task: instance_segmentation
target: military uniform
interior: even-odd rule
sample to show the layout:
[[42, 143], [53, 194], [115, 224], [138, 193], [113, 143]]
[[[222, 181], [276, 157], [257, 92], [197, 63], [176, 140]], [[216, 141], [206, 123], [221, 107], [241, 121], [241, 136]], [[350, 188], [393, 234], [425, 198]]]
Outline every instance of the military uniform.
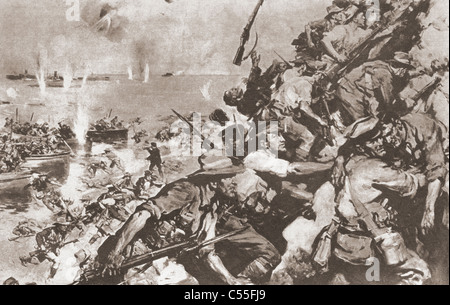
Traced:
[[402, 85], [395, 78], [388, 62], [380, 61], [375, 61], [364, 64], [353, 70], [340, 81], [336, 94], [340, 100], [340, 104], [351, 118], [352, 122], [371, 115], [377, 112], [380, 105], [369, 104], [370, 98], [377, 97], [377, 101], [381, 104], [382, 109], [390, 105], [394, 100], [396, 88]]
[[[364, 40], [371, 32], [371, 30], [366, 30], [359, 27], [353, 27], [349, 24], [350, 25], [338, 25], [329, 32], [324, 33], [324, 37], [322, 41], [325, 40], [329, 40], [338, 54], [345, 54], [346, 52], [350, 52]], [[323, 61], [329, 63], [330, 66], [336, 62], [334, 58], [330, 57], [331, 53], [330, 55], [324, 55], [322, 58]]]
[[[232, 208], [234, 202], [223, 202], [224, 198], [219, 198], [212, 194], [203, 183], [192, 180], [182, 180], [167, 186], [153, 199], [137, 208], [136, 212], [145, 210], [163, 215], [159, 221], [159, 225], [169, 227], [172, 234], [165, 234], [173, 237], [177, 229], [184, 233], [184, 237], [196, 236], [204, 240], [214, 238], [217, 232], [221, 234], [249, 226], [246, 230], [218, 244], [227, 245], [237, 251], [229, 254], [239, 257], [244, 265], [244, 270], [238, 270], [244, 275], [256, 281], [268, 275], [281, 260], [280, 255], [274, 246], [252, 228], [243, 218], [226, 212], [227, 209]], [[214, 250], [214, 244], [199, 251], [203, 256]], [[154, 228], [151, 226], [143, 230], [144, 236], [152, 235]]]
[[426, 175], [429, 182], [439, 179], [444, 184], [448, 173], [447, 163], [444, 152], [443, 145], [444, 140], [441, 128], [435, 120], [426, 114], [414, 113], [402, 117], [401, 121], [406, 132], [405, 144], [400, 150], [405, 153], [402, 158], [406, 163], [405, 165], [418, 168]]
[[[425, 96], [413, 105], [407, 105], [412, 108], [411, 112], [416, 113], [426, 113], [431, 115], [444, 125], [447, 133], [449, 129], [449, 73], [447, 72], [442, 79], [440, 84], [438, 86], [429, 96]], [[403, 100], [414, 97], [418, 92], [419, 90], [432, 82], [433, 78], [427, 75], [422, 75], [410, 81], [409, 85], [401, 93], [401, 99]]]
[[302, 76], [300, 77], [294, 77], [288, 80], [281, 86], [276, 94], [274, 94], [273, 98], [276, 102], [263, 114], [265, 120], [275, 120], [279, 122], [281, 133], [285, 139], [290, 140], [296, 143], [302, 141], [301, 145], [297, 148], [300, 150], [301, 158], [306, 158], [316, 138], [312, 132], [304, 125], [299, 122], [301, 115], [299, 110], [302, 108], [302, 103], [307, 103], [308, 107], [312, 104], [312, 96], [314, 81], [311, 77]]
[[237, 110], [242, 114], [248, 117], [255, 115], [261, 107], [267, 105], [270, 101], [270, 99], [272, 92], [271, 88], [272, 84], [262, 77], [262, 70], [258, 67], [252, 67], [247, 83], [246, 89], [242, 99], [239, 100], [237, 104]]
[[[392, 215], [386, 207], [389, 201], [396, 198], [385, 195], [386, 191], [397, 194], [399, 198], [414, 198], [421, 184], [418, 177], [407, 172], [391, 169], [384, 162], [362, 156], [356, 156], [351, 159], [346, 167], [348, 174], [344, 188], [339, 195], [337, 211], [339, 225], [336, 234], [333, 238], [333, 255], [338, 260], [353, 265], [365, 265], [370, 258], [377, 257], [381, 259], [385, 266], [389, 267], [393, 274], [398, 276], [395, 281], [402, 283], [422, 284], [431, 277], [427, 264], [414, 252], [406, 247], [405, 242], [400, 234], [396, 232], [391, 223]], [[376, 230], [367, 229], [366, 225], [361, 225], [364, 221], [356, 207], [357, 203], [363, 205], [377, 226]]]

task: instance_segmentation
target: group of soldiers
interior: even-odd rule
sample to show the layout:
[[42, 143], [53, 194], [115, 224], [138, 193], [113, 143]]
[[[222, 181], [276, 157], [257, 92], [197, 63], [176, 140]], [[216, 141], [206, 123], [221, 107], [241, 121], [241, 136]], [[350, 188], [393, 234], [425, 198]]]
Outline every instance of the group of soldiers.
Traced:
[[[265, 283], [279, 264], [284, 249], [281, 232], [296, 216], [312, 220], [330, 213], [312, 206], [324, 188], [317, 186], [331, 184], [335, 203], [329, 210], [336, 216], [314, 236], [315, 241], [308, 259], [319, 275], [330, 275], [328, 282], [339, 284], [368, 283], [362, 270], [372, 258], [378, 258], [386, 271], [383, 282], [401, 284], [424, 284], [432, 280], [431, 262], [440, 261], [440, 268], [448, 268], [448, 253], [439, 246], [439, 239], [448, 244], [448, 160], [448, 93], [445, 89], [448, 78], [448, 62], [436, 61], [427, 69], [414, 65], [407, 51], [421, 34], [415, 25], [420, 14], [427, 12], [429, 1], [383, 1], [377, 18], [371, 19], [364, 1], [335, 1], [324, 21], [310, 23], [296, 42], [298, 53], [294, 61], [276, 62], [264, 74], [259, 67], [260, 56], [252, 51], [252, 70], [246, 83], [225, 92], [224, 102], [252, 121], [278, 121], [278, 141], [283, 142], [278, 157], [263, 149], [253, 152], [247, 150], [244, 157], [219, 157], [210, 151], [199, 159], [201, 170], [185, 178], [169, 184], [157, 195], [139, 207], [123, 226], [100, 247], [97, 259], [103, 275], [114, 276], [124, 271], [123, 266], [133, 259], [133, 246], [141, 241], [150, 249], [164, 249], [175, 236], [204, 246], [187, 258], [178, 255], [178, 261], [201, 282], [203, 272], [194, 269], [206, 267], [209, 282], [214, 274], [220, 283], [234, 284]], [[222, 118], [221, 126], [225, 126], [229, 120], [224, 111], [216, 110], [211, 116], [214, 120]], [[293, 202], [298, 209], [297, 214], [281, 210], [282, 203]], [[333, 146], [334, 152], [324, 160], [321, 151]], [[309, 234], [305, 230], [298, 238]]]
[[101, 119], [96, 122], [91, 126], [97, 131], [101, 131], [114, 130], [123, 129], [124, 127], [124, 122], [120, 120], [119, 120], [118, 116], [115, 116], [115, 117], [111, 119], [106, 117]]
[[47, 155], [60, 152], [62, 147], [67, 148], [67, 141], [75, 136], [71, 128], [67, 125], [60, 122], [57, 128], [50, 128], [49, 123], [37, 124], [28, 123], [20, 124], [12, 119], [6, 118], [5, 128], [10, 132], [0, 137], [0, 173], [9, 173], [18, 170], [27, 157], [34, 155]]
[[[144, 265], [139, 274], [151, 267], [151, 261], [163, 254], [177, 260], [199, 283], [252, 284], [268, 283], [283, 263], [298, 264], [287, 273], [293, 278], [299, 278], [292, 270], [316, 275], [314, 283], [367, 284], [366, 270], [375, 257], [382, 263], [383, 283], [416, 285], [448, 280], [448, 62], [434, 61], [431, 67], [423, 68], [410, 60], [409, 49], [421, 38], [416, 19], [427, 12], [430, 1], [385, 0], [377, 12], [371, 14], [365, 0], [335, 0], [324, 20], [310, 23], [296, 41], [297, 57], [291, 61], [276, 61], [264, 74], [259, 66], [261, 57], [254, 50], [251, 54], [252, 70], [246, 83], [224, 92], [224, 102], [250, 121], [278, 121], [275, 139], [261, 142], [270, 144], [255, 151], [244, 149], [244, 156], [225, 156], [211, 145], [198, 160], [200, 170], [166, 185], [153, 197], [148, 191], [155, 181], [152, 171], [156, 167], [163, 177], [161, 155], [155, 142], [146, 148], [149, 152], [150, 169], [134, 184], [128, 172], [94, 202], [84, 200], [82, 217], [72, 217], [68, 223], [55, 224], [37, 240], [39, 247], [47, 249], [47, 258], [54, 261], [58, 248], [64, 246], [67, 228], [73, 229], [73, 223], [95, 223], [98, 233], [91, 243], [103, 238], [92, 265], [94, 269], [80, 276], [80, 283], [106, 283], [127, 281], [129, 268]], [[306, 219], [305, 226], [297, 227], [296, 244], [307, 245], [298, 251], [302, 261], [289, 258], [293, 249], [288, 247], [283, 232], [298, 219]], [[226, 111], [218, 109], [209, 116], [223, 133], [228, 128], [242, 129], [234, 125]], [[106, 228], [112, 218], [120, 222], [118, 229]], [[243, 125], [247, 148], [252, 135]], [[269, 149], [273, 141], [277, 142], [278, 156]], [[239, 145], [235, 137], [231, 143], [234, 153]], [[321, 198], [332, 197], [331, 202], [320, 205]], [[130, 209], [130, 201], [138, 202], [136, 208]]]
[[[146, 170], [143, 177], [138, 178], [134, 184], [132, 174], [126, 172], [112, 184], [107, 186], [105, 191], [94, 199], [87, 193], [78, 200], [66, 199], [60, 190], [61, 186], [56, 180], [50, 178], [45, 174], [33, 174], [26, 188], [31, 188], [35, 200], [45, 205], [53, 214], [57, 221], [43, 229], [39, 230], [29, 222], [19, 224], [12, 233], [17, 236], [13, 239], [35, 236], [36, 242], [36, 250], [20, 258], [23, 265], [33, 264], [37, 265], [46, 260], [52, 263], [49, 279], [53, 279], [61, 265], [60, 252], [66, 245], [78, 243], [86, 235], [89, 227], [94, 227], [96, 232], [90, 236], [87, 246], [94, 244], [100, 239], [113, 235], [118, 225], [124, 223], [132, 213], [132, 207], [127, 206], [134, 200], [146, 200], [155, 189], [160, 189], [162, 184], [157, 181], [158, 177], [150, 170]], [[120, 160], [111, 149], [106, 149], [105, 154], [115, 155], [109, 157], [110, 163], [116, 162], [120, 167]], [[72, 242], [67, 242], [68, 236], [77, 236]], [[73, 231], [78, 229], [78, 233], [74, 235]], [[158, 149], [154, 145], [152, 149]], [[154, 166], [153, 162], [150, 167]]]
[[23, 124], [6, 117], [6, 121], [4, 126], [6, 129], [10, 129], [13, 133], [20, 135], [34, 137], [47, 137], [51, 135], [59, 135], [65, 140], [75, 137], [74, 133], [68, 125], [61, 122], [58, 123], [58, 127], [53, 128], [52, 129], [48, 123], [41, 123], [43, 124], [26, 122]]

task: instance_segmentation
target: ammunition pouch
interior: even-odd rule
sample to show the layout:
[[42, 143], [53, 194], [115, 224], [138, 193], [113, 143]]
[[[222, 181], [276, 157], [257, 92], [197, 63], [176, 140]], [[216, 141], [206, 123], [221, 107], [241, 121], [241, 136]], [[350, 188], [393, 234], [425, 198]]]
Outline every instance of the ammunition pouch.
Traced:
[[185, 239], [186, 235], [184, 231], [176, 227], [175, 222], [161, 221], [156, 224], [156, 228], [149, 233], [146, 239], [146, 242], [150, 247], [160, 249], [169, 246], [173, 244], [178, 243]]
[[329, 271], [329, 261], [332, 255], [332, 242], [339, 228], [340, 224], [336, 218], [331, 225], [325, 228], [323, 232], [319, 235], [319, 239], [312, 255], [312, 260], [321, 273], [325, 273]]
[[366, 265], [367, 260], [375, 256], [375, 252], [373, 246], [373, 240], [371, 237], [345, 232], [338, 232], [336, 235], [336, 245], [334, 249], [333, 254], [339, 259], [347, 263], [354, 265]]

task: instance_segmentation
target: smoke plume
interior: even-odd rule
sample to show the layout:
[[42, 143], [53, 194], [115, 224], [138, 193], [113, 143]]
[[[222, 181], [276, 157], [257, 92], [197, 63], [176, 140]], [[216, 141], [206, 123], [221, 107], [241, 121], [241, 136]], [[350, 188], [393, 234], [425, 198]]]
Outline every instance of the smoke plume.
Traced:
[[[0, 3], [0, 21], [3, 34], [0, 39], [1, 47], [1, 70], [7, 73], [20, 72], [25, 69], [36, 69], [37, 44], [41, 44], [48, 50], [49, 56], [47, 71], [64, 71], [68, 64], [78, 75], [84, 66], [90, 66], [93, 73], [126, 73], [128, 66], [133, 66], [133, 72], [140, 75], [148, 64], [152, 74], [183, 71], [187, 74], [242, 74], [243, 69], [247, 70], [248, 61], [242, 68], [234, 66], [232, 62], [239, 43], [241, 33], [257, 2], [256, 0], [181, 0], [175, 1], [153, 0], [81, 0], [81, 22], [66, 21], [65, 14], [68, 8], [64, 1], [44, 0], [15, 0]], [[292, 58], [294, 49], [289, 43], [304, 29], [304, 25], [309, 21], [321, 18], [326, 14], [326, 6], [331, 4], [332, 0], [297, 1], [283, 0], [266, 0], [263, 5], [256, 20], [247, 49], [251, 49], [256, 30], [260, 36], [258, 50], [263, 56], [262, 64], [268, 66], [275, 57], [274, 50], [287, 58]]]

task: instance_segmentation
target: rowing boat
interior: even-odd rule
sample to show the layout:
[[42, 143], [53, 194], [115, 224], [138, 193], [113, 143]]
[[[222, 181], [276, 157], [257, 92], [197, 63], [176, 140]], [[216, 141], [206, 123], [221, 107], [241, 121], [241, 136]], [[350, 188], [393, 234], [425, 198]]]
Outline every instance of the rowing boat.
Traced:
[[106, 143], [118, 141], [127, 141], [128, 139], [128, 129], [113, 129], [102, 131], [92, 130], [92, 129], [88, 131], [86, 136], [88, 140], [92, 142], [101, 143], [106, 142]]

